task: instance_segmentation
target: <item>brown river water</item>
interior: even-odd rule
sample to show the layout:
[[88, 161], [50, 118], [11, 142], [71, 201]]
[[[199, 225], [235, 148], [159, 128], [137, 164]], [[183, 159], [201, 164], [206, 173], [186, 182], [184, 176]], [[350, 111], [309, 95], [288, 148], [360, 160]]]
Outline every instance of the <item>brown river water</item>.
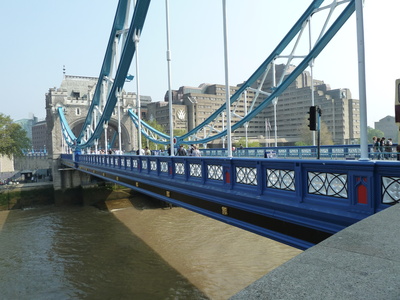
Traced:
[[301, 252], [297, 249], [279, 243], [178, 207], [170, 209], [161, 208], [142, 195], [132, 200], [127, 199], [107, 202], [108, 211], [93, 207], [71, 206], [45, 206], [20, 210], [0, 211], [0, 299], [153, 299], [227, 299], [257, 279]]

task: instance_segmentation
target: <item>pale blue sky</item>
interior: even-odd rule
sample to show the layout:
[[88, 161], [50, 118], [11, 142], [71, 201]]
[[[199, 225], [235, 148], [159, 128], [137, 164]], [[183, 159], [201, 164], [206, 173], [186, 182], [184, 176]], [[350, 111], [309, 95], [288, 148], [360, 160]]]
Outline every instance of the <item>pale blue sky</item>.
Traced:
[[[31, 112], [39, 118], [45, 118], [45, 95], [51, 87], [59, 87], [62, 79], [64, 64], [68, 75], [98, 76], [104, 55], [118, 1], [72, 0], [64, 1], [44, 0], [32, 1], [0, 1], [0, 35], [2, 39], [0, 54], [1, 112], [15, 119], [27, 118]], [[172, 66], [172, 88], [176, 89], [183, 85], [196, 86], [204, 82], [224, 84], [222, 9], [222, 0], [169, 0], [170, 7]], [[312, 0], [227, 0], [228, 17], [229, 67], [230, 84], [235, 85], [247, 79], [266, 58], [301, 15]], [[399, 41], [397, 37], [397, 21], [400, 10], [400, 0], [371, 1], [366, 0], [364, 10], [367, 81], [368, 125], [388, 115], [394, 115], [394, 83], [396, 78], [400, 78]], [[165, 1], [152, 1], [149, 10], [139, 45], [140, 71], [140, 94], [152, 96], [153, 101], [162, 101], [167, 88], [166, 36], [165, 21]], [[358, 98], [357, 52], [355, 13], [349, 21], [316, 60], [313, 77], [323, 80], [333, 88], [350, 88], [354, 98]], [[136, 88], [134, 82], [125, 85], [126, 90], [135, 92]], [[130, 69], [133, 75], [135, 70], [133, 62]]]

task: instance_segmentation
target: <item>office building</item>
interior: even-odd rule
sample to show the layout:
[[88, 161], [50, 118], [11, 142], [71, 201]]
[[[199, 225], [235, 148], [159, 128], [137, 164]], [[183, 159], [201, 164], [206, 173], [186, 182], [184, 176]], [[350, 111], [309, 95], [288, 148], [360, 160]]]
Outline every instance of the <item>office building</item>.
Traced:
[[[301, 140], [301, 128], [307, 126], [307, 121], [309, 108], [312, 104], [311, 93], [311, 77], [308, 71], [304, 71], [279, 97], [276, 103], [276, 121], [274, 105], [271, 103], [261, 111], [247, 124], [247, 128], [243, 127], [237, 129], [232, 133], [233, 141], [237, 141], [241, 138], [247, 136], [249, 140], [258, 141], [264, 145], [274, 144], [275, 138], [275, 121], [277, 126], [277, 139], [278, 145], [292, 145]], [[322, 111], [321, 121], [325, 123], [335, 144], [354, 144], [359, 142], [360, 132], [360, 122], [359, 99], [353, 99], [350, 90], [346, 88], [332, 89], [321, 80], [314, 80], [314, 104], [319, 106]], [[183, 86], [172, 92], [174, 127], [182, 129], [186, 125], [186, 130], [190, 131], [203, 122], [225, 103], [225, 85], [203, 83], [197, 87]], [[253, 86], [253, 90], [247, 91], [246, 95], [242, 94], [236, 104], [231, 106], [232, 116], [232, 124], [240, 120], [245, 111], [250, 112], [252, 108], [252, 104], [257, 86]], [[154, 119], [165, 128], [169, 128], [168, 109], [168, 102], [152, 103], [149, 117]], [[221, 117], [217, 121], [213, 122], [203, 129], [199, 137], [211, 135], [210, 131], [219, 132], [225, 127]], [[294, 66], [282, 65], [276, 65], [275, 71], [276, 81], [283, 77], [284, 78], [294, 70]], [[272, 72], [268, 72], [261, 91], [268, 92], [272, 91]], [[230, 86], [230, 95], [232, 95], [240, 88], [240, 84], [234, 87]], [[255, 107], [268, 96], [257, 97]], [[212, 142], [221, 145], [222, 140]], [[167, 93], [164, 101], [168, 101]]]
[[41, 152], [45, 153], [46, 152], [48, 148], [47, 133], [47, 125], [45, 121], [40, 121], [38, 122], [32, 126], [32, 148], [34, 152]]
[[395, 117], [393, 116], [389, 116], [389, 115], [376, 122], [375, 123], [375, 129], [382, 131], [384, 133], [384, 137], [386, 137], [386, 139], [391, 138], [392, 138], [393, 143], [398, 143], [398, 135], [399, 129], [395, 122]]

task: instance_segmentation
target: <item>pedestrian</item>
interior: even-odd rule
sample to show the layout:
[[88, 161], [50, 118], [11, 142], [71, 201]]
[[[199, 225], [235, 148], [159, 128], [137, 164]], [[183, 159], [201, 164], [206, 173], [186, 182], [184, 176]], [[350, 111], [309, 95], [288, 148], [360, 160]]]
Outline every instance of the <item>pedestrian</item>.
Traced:
[[186, 156], [187, 154], [186, 149], [182, 146], [184, 145], [180, 145], [177, 151], [177, 156]]
[[372, 159], [375, 159], [376, 158], [376, 154], [375, 154], [377, 151], [376, 142], [377, 138], [378, 137], [374, 136], [372, 138], [372, 147], [371, 151], [373, 154], [371, 155]]
[[385, 157], [385, 145], [386, 141], [385, 137], [382, 137], [380, 141], [379, 148], [381, 153], [380, 155], [380, 159], [384, 159]]
[[377, 153], [375, 157], [376, 159], [380, 159], [380, 144], [381, 140], [380, 138], [376, 138], [374, 145], [374, 152], [376, 152]]
[[201, 152], [200, 151], [196, 146], [192, 145], [192, 154], [190, 155], [194, 156], [198, 156], [197, 157], [201, 156]]
[[190, 156], [194, 156], [193, 153], [193, 152], [195, 148], [196, 147], [192, 144], [190, 145], [189, 154]]
[[385, 158], [387, 159], [392, 158], [392, 144], [393, 146], [392, 139], [390, 138], [386, 141], [385, 146], [385, 153], [386, 151]]

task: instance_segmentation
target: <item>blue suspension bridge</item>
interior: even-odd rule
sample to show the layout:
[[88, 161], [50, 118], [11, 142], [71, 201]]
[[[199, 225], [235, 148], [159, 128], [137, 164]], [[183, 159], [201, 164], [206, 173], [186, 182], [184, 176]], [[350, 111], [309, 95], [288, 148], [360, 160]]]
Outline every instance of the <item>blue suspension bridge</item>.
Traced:
[[[117, 9], [100, 74], [86, 119], [79, 134], [75, 135], [69, 126], [62, 107], [57, 108], [65, 143], [74, 150], [74, 154], [61, 154], [61, 161], [63, 165], [83, 173], [125, 186], [169, 203], [180, 206], [301, 249], [307, 249], [348, 226], [398, 202], [400, 198], [400, 178], [396, 162], [368, 160], [365, 121], [365, 131], [361, 130], [360, 160], [346, 161], [331, 160], [271, 159], [232, 157], [230, 142], [230, 131], [242, 127], [280, 96], [291, 83], [307, 68], [312, 66], [315, 59], [354, 12], [361, 1], [352, 0], [336, 1], [324, 6], [324, 0], [314, 0], [268, 57], [231, 97], [229, 93], [229, 84], [226, 85], [227, 102], [218, 109], [200, 125], [180, 136], [167, 135], [151, 127], [140, 119], [140, 100], [136, 109], [130, 109], [128, 114], [140, 133], [153, 142], [173, 148], [179, 144], [201, 144], [228, 136], [228, 157], [182, 157], [178, 156], [112, 155], [80, 154], [80, 149], [97, 149], [98, 143], [119, 100], [123, 86], [129, 75], [129, 68], [138, 48], [140, 36], [143, 31], [150, 0], [137, 0], [131, 13], [131, 1], [120, 0]], [[312, 41], [309, 33], [309, 51], [305, 54], [298, 54], [300, 41], [307, 34], [312, 16], [323, 11], [327, 11], [327, 19], [320, 29], [317, 39]], [[278, 79], [270, 90], [262, 90], [263, 84], [269, 72], [274, 72], [274, 65], [277, 59], [284, 59], [289, 67], [294, 59], [301, 60], [291, 73]], [[255, 95], [249, 110], [239, 115], [239, 121], [232, 123], [229, 117], [237, 104], [244, 99], [242, 95], [250, 89]], [[223, 120], [225, 111], [228, 115], [226, 128], [217, 131], [215, 124]], [[209, 133], [204, 135], [206, 127]], [[141, 144], [139, 135], [139, 150]]]

